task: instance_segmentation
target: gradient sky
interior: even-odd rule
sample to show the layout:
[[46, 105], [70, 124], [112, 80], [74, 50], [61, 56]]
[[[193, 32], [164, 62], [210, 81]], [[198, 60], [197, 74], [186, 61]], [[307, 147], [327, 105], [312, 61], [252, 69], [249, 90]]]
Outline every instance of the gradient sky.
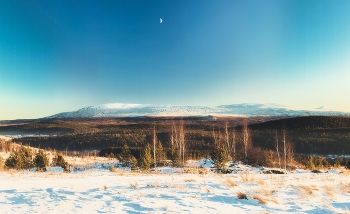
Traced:
[[[210, 0], [146, 1], [107, 1], [49, 0], [37, 1], [33, 0], [9, 1], [0, 1], [0, 119], [38, 118], [66, 111], [72, 111], [84, 107], [114, 102], [125, 103], [187, 105], [214, 105], [244, 103], [272, 103], [283, 104], [299, 108], [316, 108], [323, 105], [335, 110], [350, 111], [350, 1], [346, 0], [307, 0], [255, 0], [240, 0], [214, 1]], [[159, 18], [163, 18], [163, 23], [159, 23]]]

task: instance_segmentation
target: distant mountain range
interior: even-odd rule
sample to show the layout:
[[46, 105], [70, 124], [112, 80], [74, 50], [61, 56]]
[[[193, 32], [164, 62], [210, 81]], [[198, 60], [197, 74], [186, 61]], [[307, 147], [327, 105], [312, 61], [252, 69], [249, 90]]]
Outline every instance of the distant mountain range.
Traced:
[[345, 112], [333, 111], [323, 107], [312, 109], [298, 109], [282, 105], [272, 104], [241, 104], [223, 105], [211, 107], [205, 106], [191, 106], [169, 105], [159, 105], [137, 104], [111, 103], [83, 108], [76, 111], [59, 113], [42, 119], [82, 118], [114, 117], [149, 117], [153, 116], [166, 117], [173, 117], [204, 116], [225, 116], [248, 117], [255, 117], [259, 116], [264, 117], [288, 117], [311, 116], [350, 116], [350, 112]]

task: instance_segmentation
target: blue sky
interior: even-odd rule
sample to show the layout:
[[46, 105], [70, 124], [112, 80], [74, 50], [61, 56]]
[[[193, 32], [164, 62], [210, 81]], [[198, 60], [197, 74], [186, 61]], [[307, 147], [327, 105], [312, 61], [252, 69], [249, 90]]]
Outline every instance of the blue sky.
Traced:
[[[272, 0], [220, 1], [203, 0], [155, 1], [52, 1], [15, 1], [0, 1], [0, 119], [35, 118], [42, 117], [65, 111], [72, 111], [83, 107], [115, 102], [130, 103], [186, 105], [214, 105], [244, 103], [278, 103], [300, 108], [315, 108], [323, 105], [335, 110], [350, 111], [350, 1], [345, 0], [325, 1]], [[163, 23], [159, 23], [159, 18], [163, 18]]]

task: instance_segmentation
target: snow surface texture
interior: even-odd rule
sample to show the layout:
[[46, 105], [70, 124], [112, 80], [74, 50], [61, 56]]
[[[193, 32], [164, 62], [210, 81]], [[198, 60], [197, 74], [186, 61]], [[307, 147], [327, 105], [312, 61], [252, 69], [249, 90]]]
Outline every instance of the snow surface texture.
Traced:
[[[262, 168], [255, 168], [237, 163], [233, 167], [236, 172], [232, 174], [221, 175], [210, 172], [206, 174], [198, 174], [180, 173], [184, 170], [165, 168], [157, 168], [161, 172], [141, 173], [118, 169], [114, 172], [107, 171], [104, 164], [95, 164], [87, 170], [75, 170], [71, 173], [63, 173], [53, 168], [49, 168], [49, 172], [42, 173], [27, 171], [18, 171], [0, 172], [0, 201], [1, 213], [154, 213], [274, 213], [345, 213], [349, 211], [350, 205], [350, 177], [346, 170], [343, 174], [338, 170], [331, 170], [327, 173], [314, 174], [304, 170], [297, 170], [291, 173], [279, 175], [273, 174], [262, 174]], [[192, 166], [211, 166], [209, 161], [189, 161], [188, 164]], [[238, 199], [239, 192], [245, 195], [245, 199]]]
[[266, 117], [270, 116], [277, 117], [289, 117], [317, 115], [332, 116], [350, 116], [350, 113], [333, 111], [323, 107], [312, 109], [297, 109], [286, 106], [273, 104], [245, 104], [223, 105], [214, 107], [200, 106], [186, 106], [164, 105], [131, 104], [112, 103], [96, 106], [83, 108], [76, 111], [60, 113], [46, 118], [67, 118], [100, 117], [131, 117], [154, 116], [249, 116], [262, 116]]

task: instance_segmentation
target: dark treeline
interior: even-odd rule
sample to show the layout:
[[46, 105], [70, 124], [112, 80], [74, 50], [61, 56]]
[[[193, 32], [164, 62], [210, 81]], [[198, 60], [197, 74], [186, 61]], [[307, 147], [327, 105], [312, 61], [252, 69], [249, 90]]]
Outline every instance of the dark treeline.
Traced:
[[[167, 153], [171, 150], [171, 125], [179, 121], [167, 118], [163, 119], [147, 119], [143, 120], [138, 117], [137, 121], [132, 120], [128, 121], [113, 119], [98, 120], [60, 121], [54, 121], [37, 124], [16, 125], [16, 129], [12, 129], [8, 127], [1, 127], [0, 131], [8, 130], [12, 131], [17, 129], [21, 130], [30, 130], [39, 133], [39, 130], [56, 130], [65, 131], [66, 133], [62, 135], [43, 137], [37, 136], [14, 139], [14, 141], [20, 143], [42, 148], [50, 149], [74, 151], [97, 150], [114, 147], [121, 148], [125, 143], [131, 148], [137, 149], [142, 148], [148, 143], [152, 143], [152, 135], [153, 127], [156, 126], [156, 132], [157, 140], [161, 142]], [[287, 140], [292, 143], [293, 147], [295, 153], [328, 155], [326, 154], [350, 154], [350, 118], [346, 117], [318, 117], [304, 117], [283, 119], [259, 123], [256, 123], [261, 119], [255, 119], [254, 124], [249, 125], [252, 144], [256, 149], [263, 151], [275, 149], [276, 130], [280, 139], [283, 130], [285, 130]], [[230, 130], [236, 129], [237, 135], [237, 141], [241, 142], [241, 134], [242, 130], [241, 125], [242, 119], [232, 118], [209, 118], [207, 120], [192, 118], [185, 121], [186, 157], [200, 158], [208, 155], [214, 149], [213, 129], [218, 133], [223, 133], [226, 120]], [[238, 150], [243, 148], [240, 142], [236, 145]]]
[[293, 118], [271, 121], [265, 123], [255, 124], [251, 125], [253, 141], [254, 145], [258, 145], [264, 148], [273, 149], [276, 130], [280, 133], [284, 128], [286, 131], [288, 140], [293, 143], [294, 150], [296, 153], [311, 154], [319, 154], [323, 155], [334, 154], [341, 155], [350, 154], [350, 117], [336, 117], [314, 116], [306, 117]]

